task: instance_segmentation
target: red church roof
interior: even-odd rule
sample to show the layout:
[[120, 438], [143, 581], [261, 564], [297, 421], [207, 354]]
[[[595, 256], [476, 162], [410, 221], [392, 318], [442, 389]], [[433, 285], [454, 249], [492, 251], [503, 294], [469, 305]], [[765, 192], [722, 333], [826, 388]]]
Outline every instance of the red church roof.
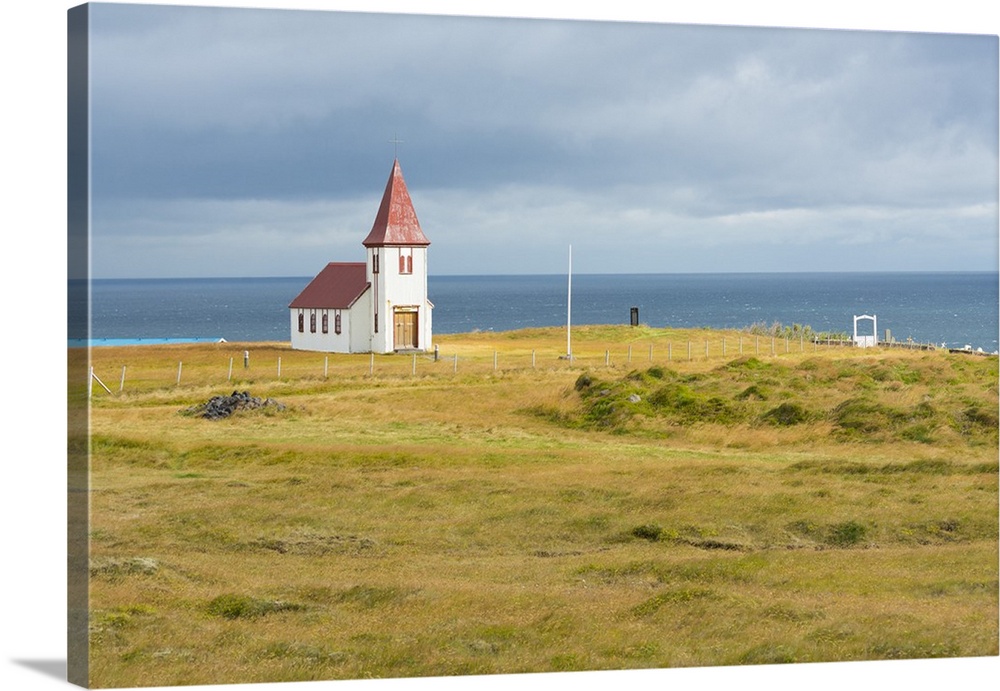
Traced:
[[381, 204], [371, 231], [362, 244], [367, 247], [392, 245], [427, 246], [431, 243], [423, 233], [420, 227], [397, 159], [396, 159], [384, 192]]
[[329, 263], [321, 271], [289, 305], [290, 308], [320, 309], [349, 309], [370, 285], [366, 275], [366, 263], [360, 263]]

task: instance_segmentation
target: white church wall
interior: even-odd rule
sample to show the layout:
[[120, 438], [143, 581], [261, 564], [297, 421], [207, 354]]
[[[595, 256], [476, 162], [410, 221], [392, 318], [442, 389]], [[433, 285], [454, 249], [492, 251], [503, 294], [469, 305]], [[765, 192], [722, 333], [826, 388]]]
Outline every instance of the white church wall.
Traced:
[[349, 326], [350, 334], [349, 345], [350, 351], [355, 353], [368, 352], [372, 351], [371, 324], [372, 305], [371, 298], [372, 292], [369, 288], [354, 304], [349, 313]]
[[[372, 334], [371, 349], [382, 354], [395, 351], [394, 314], [397, 308], [413, 308], [417, 311], [418, 345], [423, 350], [430, 349], [432, 323], [427, 295], [427, 247], [394, 247], [372, 247], [369, 252], [369, 275], [375, 288], [372, 299], [379, 299], [378, 330]], [[377, 261], [379, 269], [378, 275], [373, 272], [373, 265]]]
[[[293, 349], [323, 352], [351, 352], [351, 310], [319, 309], [290, 309], [291, 345]], [[327, 333], [323, 332], [323, 314], [327, 315]], [[337, 333], [337, 316], [339, 312], [340, 318], [340, 333]], [[303, 319], [302, 330], [299, 329], [299, 316], [301, 312]], [[315, 316], [315, 331], [312, 321]]]

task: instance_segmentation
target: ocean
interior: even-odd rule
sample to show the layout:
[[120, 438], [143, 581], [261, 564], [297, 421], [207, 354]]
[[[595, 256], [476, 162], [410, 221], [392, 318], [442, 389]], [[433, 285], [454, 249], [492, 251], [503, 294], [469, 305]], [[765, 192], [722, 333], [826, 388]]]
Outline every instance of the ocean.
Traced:
[[[631, 307], [639, 308], [639, 322], [656, 327], [742, 328], [757, 322], [807, 325], [818, 331], [853, 333], [853, 316], [875, 314], [880, 339], [888, 328], [895, 339], [962, 348], [967, 345], [994, 353], [998, 348], [998, 274], [993, 272], [902, 272], [894, 273], [798, 273], [573, 275], [571, 324], [629, 324]], [[242, 341], [289, 341], [288, 305], [312, 277], [271, 278], [95, 279], [91, 285], [91, 340], [93, 344], [182, 339]], [[563, 275], [431, 276], [428, 280], [429, 297], [434, 305], [433, 330], [441, 334], [565, 325], [567, 316], [567, 277]], [[71, 325], [70, 334], [84, 333]], [[865, 333], [870, 333], [870, 322], [864, 322]]]

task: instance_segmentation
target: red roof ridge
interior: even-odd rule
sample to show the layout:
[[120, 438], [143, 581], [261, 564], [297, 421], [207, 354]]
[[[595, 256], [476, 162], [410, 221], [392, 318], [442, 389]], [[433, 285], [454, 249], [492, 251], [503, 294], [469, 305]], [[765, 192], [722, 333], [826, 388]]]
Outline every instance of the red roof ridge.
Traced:
[[288, 306], [292, 308], [315, 309], [349, 309], [370, 286], [367, 277], [367, 266], [365, 262], [329, 262]]
[[402, 175], [398, 157], [394, 162], [373, 227], [363, 243], [365, 247], [393, 245], [416, 246], [428, 246], [430, 242], [421, 230], [412, 202]]

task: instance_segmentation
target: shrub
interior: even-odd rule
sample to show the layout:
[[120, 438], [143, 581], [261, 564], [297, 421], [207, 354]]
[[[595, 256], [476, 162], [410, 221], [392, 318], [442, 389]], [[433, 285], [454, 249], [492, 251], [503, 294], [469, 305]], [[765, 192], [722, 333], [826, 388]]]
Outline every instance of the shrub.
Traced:
[[652, 405], [659, 408], [679, 409], [691, 404], [694, 399], [694, 395], [690, 388], [677, 384], [668, 384], [659, 388], [649, 395], [647, 400]]
[[686, 422], [728, 422], [733, 421], [739, 417], [738, 411], [733, 408], [727, 401], [718, 396], [705, 397], [683, 384], [668, 383], [650, 394], [647, 399], [649, 403], [661, 412], [671, 413], [679, 417]]
[[966, 426], [989, 431], [995, 430], [1000, 422], [996, 410], [988, 410], [978, 405], [973, 405], [966, 408], [961, 415], [961, 421]]
[[665, 605], [689, 602], [693, 600], [704, 598], [712, 599], [718, 596], [714, 590], [703, 588], [682, 588], [675, 590], [667, 591], [654, 596], [632, 607], [630, 611], [635, 617], [643, 617], [648, 616], [656, 612]]
[[769, 394], [766, 388], [758, 384], [752, 384], [734, 397], [738, 400], [745, 400], [752, 399], [767, 400]]
[[918, 424], [903, 430], [900, 436], [905, 440], [928, 444], [934, 443], [935, 439], [932, 433], [932, 429], [929, 425]]
[[645, 539], [651, 541], [657, 541], [663, 532], [660, 526], [653, 524], [646, 524], [634, 527], [631, 531], [631, 535], [637, 538]]
[[859, 543], [865, 538], [867, 531], [865, 526], [854, 521], [848, 521], [846, 522], [834, 524], [829, 526], [826, 532], [826, 543], [833, 546], [842, 547], [852, 546]]
[[724, 368], [731, 371], [750, 370], [756, 370], [771, 369], [773, 366], [765, 362], [756, 357], [750, 356], [745, 356], [733, 360], [725, 364]]
[[805, 422], [809, 417], [807, 412], [799, 403], [785, 402], [761, 415], [761, 419], [770, 424], [782, 426], [789, 426]]
[[859, 398], [845, 400], [832, 411], [833, 422], [844, 431], [859, 434], [870, 434], [885, 430], [891, 427], [898, 417], [898, 413], [887, 407], [875, 402]]
[[658, 366], [652, 366], [647, 370], [647, 374], [651, 377], [655, 379], [663, 379], [666, 375], [666, 371], [662, 367]]
[[275, 600], [263, 600], [247, 596], [232, 594], [225, 594], [217, 597], [208, 603], [206, 610], [211, 615], [224, 617], [228, 619], [253, 618], [280, 611], [297, 611], [305, 609], [304, 605]]

